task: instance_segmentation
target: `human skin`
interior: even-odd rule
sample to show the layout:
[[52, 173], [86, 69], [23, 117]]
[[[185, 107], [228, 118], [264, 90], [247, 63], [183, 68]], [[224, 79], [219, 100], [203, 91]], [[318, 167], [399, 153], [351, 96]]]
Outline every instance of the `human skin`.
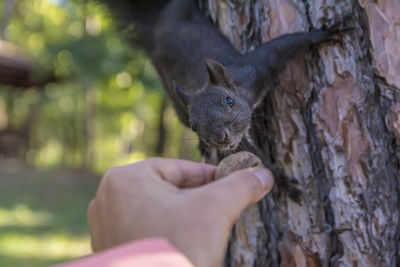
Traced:
[[183, 160], [152, 158], [133, 164], [108, 170], [103, 177], [101, 181], [94, 199], [90, 203], [87, 216], [92, 238], [92, 247], [94, 251], [102, 250], [134, 240], [152, 237], [164, 237], [189, 258], [195, 265], [200, 267], [221, 266], [232, 227], [242, 211], [249, 205], [255, 203], [261, 199], [269, 192], [273, 185], [273, 175], [268, 169], [260, 168], [245, 169], [235, 172], [221, 180], [213, 181], [215, 166]]

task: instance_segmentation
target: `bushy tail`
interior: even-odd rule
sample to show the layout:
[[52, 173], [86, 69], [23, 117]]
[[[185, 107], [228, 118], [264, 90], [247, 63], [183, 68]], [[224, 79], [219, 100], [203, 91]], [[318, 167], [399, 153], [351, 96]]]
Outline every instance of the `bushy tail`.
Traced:
[[151, 51], [154, 47], [153, 36], [153, 29], [161, 12], [170, 0], [99, 0], [99, 2], [105, 3], [112, 11], [121, 26], [133, 24], [135, 35], [134, 42], [147, 50]]

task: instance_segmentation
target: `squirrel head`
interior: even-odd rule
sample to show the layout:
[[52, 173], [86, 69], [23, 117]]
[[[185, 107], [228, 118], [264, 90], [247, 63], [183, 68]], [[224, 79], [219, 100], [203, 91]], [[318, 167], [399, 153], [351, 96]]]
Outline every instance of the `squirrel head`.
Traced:
[[189, 124], [192, 130], [196, 132], [201, 140], [209, 146], [223, 151], [236, 149], [240, 142], [243, 136], [250, 128], [252, 111], [251, 106], [239, 92], [244, 88], [236, 87], [229, 77], [225, 68], [219, 63], [209, 58], [206, 62], [206, 66], [209, 76], [209, 81], [200, 89], [191, 94], [186, 93], [174, 82], [174, 89], [176, 94], [181, 102], [185, 107], [189, 116]]

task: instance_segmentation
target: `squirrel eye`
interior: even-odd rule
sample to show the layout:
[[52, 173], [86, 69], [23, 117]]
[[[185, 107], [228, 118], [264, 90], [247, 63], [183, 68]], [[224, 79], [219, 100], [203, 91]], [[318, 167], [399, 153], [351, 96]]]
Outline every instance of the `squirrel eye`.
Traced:
[[234, 105], [234, 101], [231, 97], [227, 96], [225, 100], [225, 101], [228, 105], [229, 107], [233, 107]]

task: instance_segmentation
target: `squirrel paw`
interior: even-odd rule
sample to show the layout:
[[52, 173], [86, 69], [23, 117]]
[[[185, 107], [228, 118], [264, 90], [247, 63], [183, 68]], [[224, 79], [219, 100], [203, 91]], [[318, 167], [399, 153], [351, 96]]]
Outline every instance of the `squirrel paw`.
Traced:
[[341, 21], [336, 22], [332, 24], [333, 25], [327, 27], [323, 27], [321, 30], [325, 31], [331, 35], [337, 34], [338, 33], [342, 33], [351, 31], [355, 29], [355, 27], [351, 26], [345, 26], [343, 27], [344, 24], [350, 20], [353, 16], [352, 14], [348, 14], [344, 16], [343, 16]]
[[269, 167], [275, 178], [276, 183], [280, 192], [287, 194], [287, 196], [300, 205], [302, 204], [302, 202], [301, 198], [302, 194], [301, 190], [297, 189], [296, 186], [300, 184], [298, 180], [291, 177], [287, 176], [281, 168], [275, 165], [273, 165]]

